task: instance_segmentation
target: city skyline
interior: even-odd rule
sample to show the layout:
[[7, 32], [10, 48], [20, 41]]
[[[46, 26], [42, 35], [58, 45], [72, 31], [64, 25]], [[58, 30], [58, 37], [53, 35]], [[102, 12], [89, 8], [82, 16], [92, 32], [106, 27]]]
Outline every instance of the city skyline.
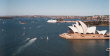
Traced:
[[97, 15], [109, 15], [109, 0], [0, 0], [0, 16], [9, 15], [62, 15], [73, 16], [71, 15], [78, 16], [82, 16]]

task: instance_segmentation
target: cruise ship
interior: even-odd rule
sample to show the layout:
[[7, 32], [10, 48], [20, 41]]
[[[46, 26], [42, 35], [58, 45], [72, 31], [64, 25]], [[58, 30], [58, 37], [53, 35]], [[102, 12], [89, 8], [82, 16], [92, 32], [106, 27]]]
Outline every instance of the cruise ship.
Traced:
[[68, 33], [64, 33], [59, 35], [61, 37], [67, 39], [110, 39], [109, 36], [110, 34], [107, 34], [107, 30], [96, 30], [96, 26], [94, 26], [88, 27], [85, 23], [81, 21], [77, 21], [74, 25], [73, 23], [72, 26], [68, 26], [70, 30], [69, 31]]
[[52, 20], [48, 20], [47, 22], [52, 23], [56, 23], [58, 21], [56, 20], [50, 19]]

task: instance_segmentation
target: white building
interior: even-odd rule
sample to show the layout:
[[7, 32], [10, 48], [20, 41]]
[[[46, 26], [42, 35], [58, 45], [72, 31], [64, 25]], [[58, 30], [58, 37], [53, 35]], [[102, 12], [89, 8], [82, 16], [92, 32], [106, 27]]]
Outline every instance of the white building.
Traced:
[[[95, 34], [96, 32], [96, 26], [89, 27], [88, 28], [86, 24], [81, 21], [77, 21], [79, 22], [75, 22], [77, 23], [72, 25], [73, 26], [68, 26], [74, 33], [78, 32], [76, 33], [81, 33], [86, 34], [87, 33], [91, 33]], [[98, 31], [97, 30], [98, 34], [103, 34], [104, 35], [107, 31], [108, 30], [104, 30], [102, 31]]]
[[91, 33], [95, 34], [96, 30], [96, 26], [91, 26], [93, 27], [88, 27], [86, 33]]
[[102, 31], [97, 30], [98, 34], [103, 34], [103, 35], [108, 31], [106, 30], [100, 30]]
[[68, 26], [73, 32], [78, 33], [78, 29], [76, 27], [72, 26]]

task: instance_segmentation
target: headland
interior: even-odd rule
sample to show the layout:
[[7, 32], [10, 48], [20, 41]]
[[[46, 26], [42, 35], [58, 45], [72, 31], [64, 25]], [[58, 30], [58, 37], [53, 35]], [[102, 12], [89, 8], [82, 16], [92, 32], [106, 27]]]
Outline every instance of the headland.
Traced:
[[72, 26], [68, 26], [69, 28], [69, 32], [67, 33], [63, 33], [59, 35], [61, 38], [68, 39], [110, 39], [109, 35], [110, 37], [110, 33], [107, 33], [107, 30], [96, 30], [96, 26], [94, 26], [88, 27], [85, 23], [81, 21], [77, 21], [76, 24], [72, 24]]

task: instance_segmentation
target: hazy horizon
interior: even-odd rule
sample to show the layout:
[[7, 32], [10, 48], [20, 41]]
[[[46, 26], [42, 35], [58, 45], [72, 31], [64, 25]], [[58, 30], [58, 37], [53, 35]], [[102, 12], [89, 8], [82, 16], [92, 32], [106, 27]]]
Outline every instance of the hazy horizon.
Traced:
[[28, 15], [43, 15], [56, 16], [54, 15], [61, 16], [86, 16], [101, 15], [109, 15], [109, 0], [0, 0], [0, 16], [13, 16]]
[[[10, 16], [8, 17], [13, 16], [97, 16], [95, 15], [0, 15], [0, 17], [4, 16], [2, 17], [8, 16], [6, 17]], [[103, 15], [98, 15], [101, 16], [105, 16]], [[110, 15], [109, 14], [109, 16], [110, 16]]]

